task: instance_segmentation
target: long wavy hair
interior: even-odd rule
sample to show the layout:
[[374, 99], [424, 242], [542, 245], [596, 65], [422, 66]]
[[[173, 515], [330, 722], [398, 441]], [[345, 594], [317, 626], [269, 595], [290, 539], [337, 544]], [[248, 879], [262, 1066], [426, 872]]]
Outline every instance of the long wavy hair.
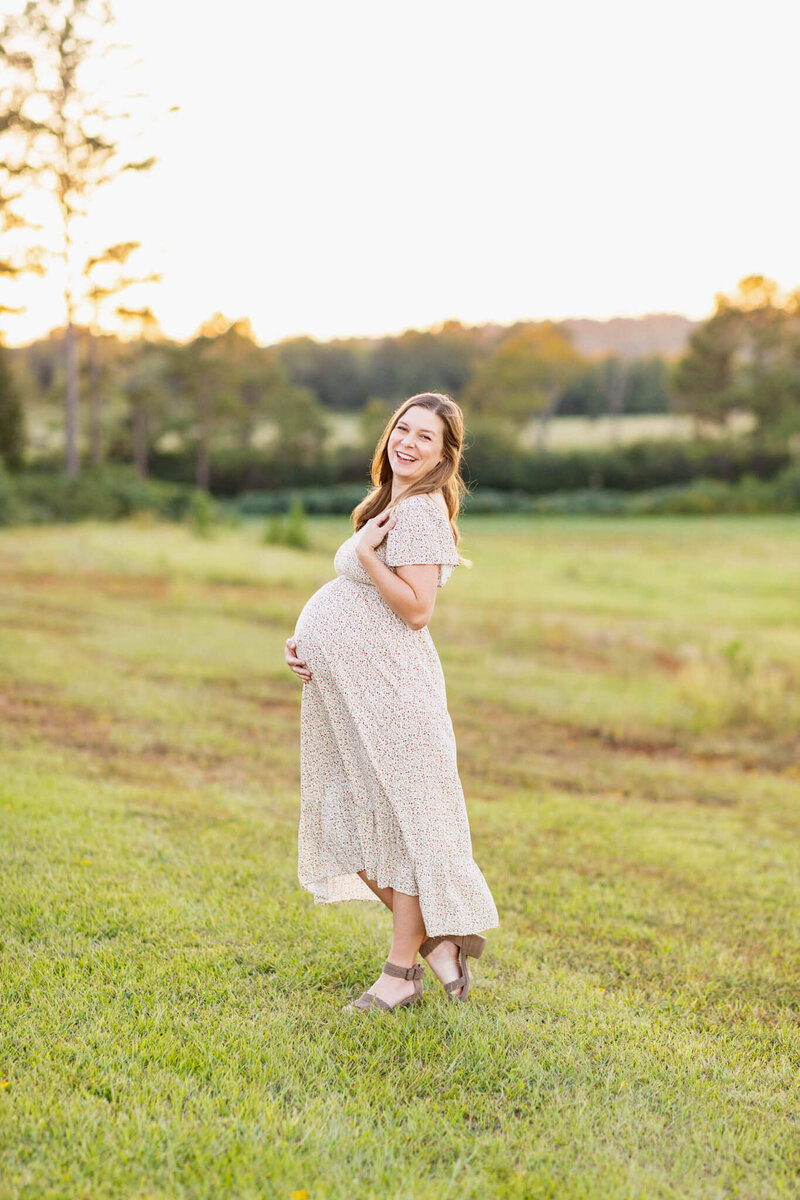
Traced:
[[[356, 506], [351, 515], [355, 530], [359, 530], [366, 522], [389, 506], [394, 511], [401, 500], [412, 496], [441, 490], [447, 505], [450, 524], [456, 546], [461, 538], [456, 521], [467, 488], [460, 474], [464, 436], [464, 420], [461, 407], [447, 394], [429, 392], [415, 395], [403, 401], [390, 417], [379, 439], [369, 468], [374, 489]], [[440, 417], [444, 424], [442, 461], [409, 487], [392, 503], [393, 474], [388, 451], [389, 438], [395, 426], [409, 408], [415, 406], [427, 409]], [[471, 568], [472, 562], [459, 554], [460, 564]]]

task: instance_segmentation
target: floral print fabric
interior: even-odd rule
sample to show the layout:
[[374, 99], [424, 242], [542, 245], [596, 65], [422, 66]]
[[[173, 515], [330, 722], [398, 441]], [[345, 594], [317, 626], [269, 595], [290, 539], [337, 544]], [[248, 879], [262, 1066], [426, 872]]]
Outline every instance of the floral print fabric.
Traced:
[[[361, 869], [380, 886], [418, 895], [428, 936], [479, 932], [500, 924], [492, 894], [474, 858], [441, 662], [427, 626], [415, 631], [393, 612], [357, 559], [354, 534], [339, 547], [334, 558], [335, 577], [313, 594], [298, 617], [294, 633], [298, 656], [307, 661], [313, 676], [303, 687], [301, 707], [301, 809], [298, 842], [298, 879], [319, 904], [351, 899], [380, 901], [356, 873]], [[430, 496], [413, 496], [399, 502], [396, 523], [375, 552], [388, 567], [425, 563], [440, 565], [438, 587], [444, 587], [459, 559], [448, 517]]]

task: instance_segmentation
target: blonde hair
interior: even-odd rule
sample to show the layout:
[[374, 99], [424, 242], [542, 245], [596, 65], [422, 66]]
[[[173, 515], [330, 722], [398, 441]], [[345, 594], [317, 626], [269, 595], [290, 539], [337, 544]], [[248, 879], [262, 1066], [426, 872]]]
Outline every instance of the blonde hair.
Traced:
[[[370, 466], [373, 489], [353, 510], [351, 516], [356, 532], [369, 520], [388, 507], [394, 510], [402, 499], [440, 490], [447, 505], [449, 520], [456, 546], [461, 538], [456, 521], [467, 488], [460, 474], [464, 433], [464, 420], [462, 411], [458, 404], [446, 394], [429, 392], [416, 395], [404, 400], [390, 417], [377, 443]], [[416, 406], [429, 410], [441, 418], [444, 426], [442, 460], [421, 479], [409, 486], [395, 502], [391, 502], [393, 475], [388, 449], [389, 438], [397, 423], [411, 407]], [[459, 555], [460, 564], [469, 567], [473, 565], [471, 561]]]

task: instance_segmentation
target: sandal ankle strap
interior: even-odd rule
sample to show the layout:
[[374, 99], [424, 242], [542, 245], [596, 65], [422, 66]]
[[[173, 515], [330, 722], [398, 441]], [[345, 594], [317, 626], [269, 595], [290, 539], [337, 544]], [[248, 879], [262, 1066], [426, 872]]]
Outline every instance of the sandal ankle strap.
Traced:
[[414, 980], [422, 978], [424, 971], [424, 964], [417, 963], [411, 967], [405, 968], [386, 960], [383, 966], [383, 972], [389, 975], [408, 980]]

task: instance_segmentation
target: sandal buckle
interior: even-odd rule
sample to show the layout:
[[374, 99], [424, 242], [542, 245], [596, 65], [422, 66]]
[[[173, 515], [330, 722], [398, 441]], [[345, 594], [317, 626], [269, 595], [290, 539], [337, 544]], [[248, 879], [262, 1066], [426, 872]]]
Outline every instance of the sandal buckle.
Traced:
[[402, 978], [408, 981], [412, 981], [422, 977], [424, 970], [424, 964], [418, 962], [407, 968], [403, 968], [387, 960], [384, 966], [384, 972], [398, 978]]

